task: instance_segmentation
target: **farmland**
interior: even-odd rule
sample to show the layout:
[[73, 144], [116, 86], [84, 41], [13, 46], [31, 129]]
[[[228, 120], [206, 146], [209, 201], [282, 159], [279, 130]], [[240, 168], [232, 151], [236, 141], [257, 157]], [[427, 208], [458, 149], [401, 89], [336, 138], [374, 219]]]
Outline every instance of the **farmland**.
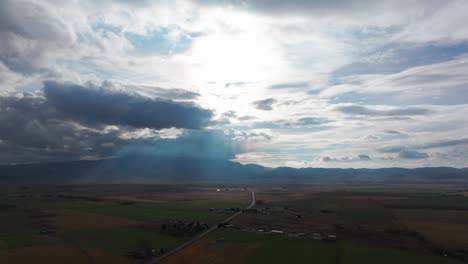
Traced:
[[[192, 223], [200, 225], [199, 229], [213, 225], [234, 213], [223, 208], [241, 208], [250, 202], [250, 193], [243, 191], [233, 190], [219, 192], [212, 188], [190, 186], [164, 189], [159, 186], [112, 186], [105, 185], [101, 186], [66, 186], [57, 191], [56, 186], [40, 187], [23, 187], [5, 190], [0, 203], [0, 263], [24, 263], [30, 260], [40, 263], [64, 263], [67, 258], [73, 258], [74, 263], [139, 263], [146, 257], [141, 255], [144, 250], [157, 253], [166, 251], [190, 238], [190, 234], [174, 235], [160, 232], [161, 225], [171, 223], [188, 226]], [[54, 254], [53, 251], [61, 251], [60, 255]]]
[[[249, 263], [302, 263], [312, 259], [317, 261], [317, 263], [336, 263], [335, 254], [335, 244], [310, 240], [305, 240], [293, 239], [280, 236], [264, 234], [260, 234], [238, 231], [231, 231], [219, 230], [212, 233], [205, 239], [197, 243], [191, 248], [185, 249], [178, 254], [167, 259], [162, 263]], [[230, 252], [240, 252], [227, 259], [226, 255]], [[226, 239], [222, 242], [215, 242], [220, 238]]]
[[213, 224], [227, 217], [222, 213], [207, 213], [209, 208], [224, 208], [239, 207], [245, 204], [233, 202], [207, 201], [182, 201], [159, 203], [139, 203], [122, 210], [122, 206], [116, 205], [91, 207], [82, 209], [87, 211], [100, 214], [113, 216], [147, 222], [159, 222], [172, 219], [176, 219], [184, 221], [189, 221], [194, 219], [211, 224]]
[[387, 248], [364, 242], [354, 239], [344, 239], [339, 246], [342, 262], [348, 264], [365, 264], [380, 263], [384, 264], [405, 263], [443, 264], [456, 264], [461, 262], [449, 259], [443, 256], [433, 256], [428, 254], [424, 254], [407, 250], [391, 248]]
[[[227, 224], [221, 225], [212, 232], [179, 251], [163, 259], [163, 263], [295, 263], [405, 263], [456, 264], [466, 262], [468, 249], [468, 197], [459, 194], [457, 186], [438, 187], [421, 185], [393, 186], [389, 185], [361, 186], [326, 185], [289, 185], [285, 186], [251, 186], [256, 193], [257, 203]], [[154, 185], [75, 185], [71, 186], [19, 186], [3, 190], [0, 201], [0, 263], [26, 263], [33, 259], [35, 263], [143, 263], [154, 256], [161, 255], [189, 240], [198, 233], [221, 222], [251, 202], [250, 192], [238, 186]]]

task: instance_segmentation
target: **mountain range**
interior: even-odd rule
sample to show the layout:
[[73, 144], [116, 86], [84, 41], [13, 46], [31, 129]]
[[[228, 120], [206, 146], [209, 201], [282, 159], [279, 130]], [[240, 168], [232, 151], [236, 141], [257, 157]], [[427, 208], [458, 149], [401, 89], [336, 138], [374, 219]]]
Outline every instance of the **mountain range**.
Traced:
[[289, 183], [293, 184], [308, 183], [350, 183], [357, 182], [366, 183], [379, 182], [396, 183], [427, 182], [427, 181], [440, 183], [457, 182], [468, 180], [468, 168], [436, 167], [428, 167], [411, 169], [405, 168], [355, 169], [347, 168], [343, 169], [327, 168], [296, 168], [286, 167], [270, 168], [252, 164], [245, 165], [228, 160], [185, 157], [162, 157], [136, 155], [102, 160], [87, 160], [29, 164], [0, 165], [0, 183], [23, 184], [58, 184], [81, 183], [123, 183], [127, 182], [138, 183], [207, 183], [211, 182], [236, 183]]

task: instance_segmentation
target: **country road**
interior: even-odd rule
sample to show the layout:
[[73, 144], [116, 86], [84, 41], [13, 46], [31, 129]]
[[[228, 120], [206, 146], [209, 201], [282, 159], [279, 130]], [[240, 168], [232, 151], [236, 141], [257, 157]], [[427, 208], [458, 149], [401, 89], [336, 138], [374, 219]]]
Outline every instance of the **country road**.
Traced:
[[[193, 238], [186, 242], [173, 249], [158, 257], [152, 259], [146, 262], [146, 264], [152, 264], [157, 263], [166, 258], [170, 256], [187, 247], [196, 241], [202, 238], [212, 231], [216, 229], [218, 225], [215, 225], [210, 228], [199, 234]], [[252, 199], [252, 201], [250, 205], [245, 208], [245, 209], [249, 209], [255, 206], [256, 200], [254, 191], [251, 191]], [[232, 220], [243, 212], [242, 210], [240, 211], [221, 222], [222, 223], [226, 223]]]

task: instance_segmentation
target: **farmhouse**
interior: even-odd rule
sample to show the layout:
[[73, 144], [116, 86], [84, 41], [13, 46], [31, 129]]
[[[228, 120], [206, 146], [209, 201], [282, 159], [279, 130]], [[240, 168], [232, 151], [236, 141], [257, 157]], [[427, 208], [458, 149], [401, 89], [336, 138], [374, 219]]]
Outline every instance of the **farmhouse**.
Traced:
[[284, 231], [278, 230], [271, 230], [270, 233], [275, 234], [284, 234]]

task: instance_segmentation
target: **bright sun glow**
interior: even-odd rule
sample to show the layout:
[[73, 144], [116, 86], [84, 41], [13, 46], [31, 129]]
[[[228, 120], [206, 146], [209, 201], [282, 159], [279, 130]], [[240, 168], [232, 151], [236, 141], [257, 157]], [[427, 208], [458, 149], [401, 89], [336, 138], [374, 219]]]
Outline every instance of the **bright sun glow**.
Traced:
[[214, 82], [218, 83], [239, 82], [249, 82], [260, 81], [264, 79], [273, 72], [273, 67], [277, 67], [281, 60], [279, 54], [273, 47], [256, 36], [250, 34], [242, 33], [238, 35], [217, 35], [203, 38], [196, 43], [193, 49], [193, 60], [194, 66], [191, 72], [191, 78], [198, 83]]

